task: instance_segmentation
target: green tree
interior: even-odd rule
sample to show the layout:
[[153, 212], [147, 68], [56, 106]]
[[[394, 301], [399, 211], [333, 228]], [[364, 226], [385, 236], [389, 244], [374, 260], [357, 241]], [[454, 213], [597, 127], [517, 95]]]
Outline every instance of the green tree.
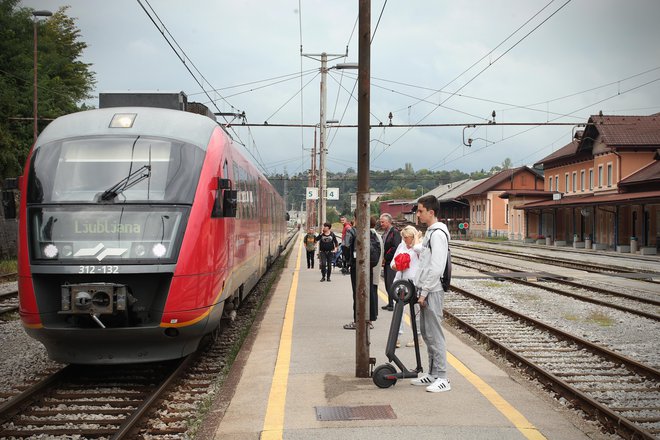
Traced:
[[[33, 28], [32, 9], [19, 7], [19, 0], [0, 0], [0, 178], [19, 176], [33, 140]], [[80, 32], [76, 27], [74, 19], [66, 15], [67, 7], [62, 7], [46, 20], [37, 22], [38, 47], [39, 131], [44, 128], [48, 120], [87, 108], [79, 102], [89, 97], [95, 83], [95, 75], [90, 69], [90, 64], [83, 63], [80, 58], [87, 45], [80, 40]]]
[[415, 191], [404, 187], [394, 188], [390, 193], [385, 199], [400, 200], [407, 200], [415, 198]]

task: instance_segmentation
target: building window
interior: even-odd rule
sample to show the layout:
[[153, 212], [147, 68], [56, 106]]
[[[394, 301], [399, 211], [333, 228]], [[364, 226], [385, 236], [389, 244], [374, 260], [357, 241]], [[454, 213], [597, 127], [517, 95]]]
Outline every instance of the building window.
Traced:
[[607, 167], [607, 186], [610, 187], [612, 186], [612, 164], [608, 164]]
[[549, 182], [549, 191], [553, 192], [553, 181], [552, 177], [550, 177]]
[[603, 178], [603, 167], [601, 164], [598, 168], [598, 187], [601, 188], [602, 188]]
[[569, 174], [567, 173], [565, 173], [565, 192], [568, 193], [569, 191]]
[[578, 173], [574, 172], [572, 174], [572, 192], [577, 192], [577, 174]]
[[580, 176], [580, 190], [583, 191], [585, 190], [585, 172], [586, 171], [582, 170]]
[[509, 205], [510, 204], [506, 203], [505, 208], [505, 223], [508, 224], [509, 222], [509, 216], [510, 214], [509, 209]]
[[555, 177], [555, 187], [556, 191], [560, 192], [559, 191], [559, 177], [557, 174]]
[[593, 190], [593, 169], [589, 169], [589, 190]]

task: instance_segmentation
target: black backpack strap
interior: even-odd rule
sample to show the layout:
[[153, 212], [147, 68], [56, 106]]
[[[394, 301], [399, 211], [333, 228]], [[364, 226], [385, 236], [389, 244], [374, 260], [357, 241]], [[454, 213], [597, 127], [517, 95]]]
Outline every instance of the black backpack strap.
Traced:
[[449, 237], [447, 233], [444, 230], [440, 229], [435, 229], [431, 231], [430, 236], [429, 234], [428, 246], [432, 253], [431, 242], [432, 235], [436, 230], [440, 230], [447, 238], [447, 243], [449, 248]]

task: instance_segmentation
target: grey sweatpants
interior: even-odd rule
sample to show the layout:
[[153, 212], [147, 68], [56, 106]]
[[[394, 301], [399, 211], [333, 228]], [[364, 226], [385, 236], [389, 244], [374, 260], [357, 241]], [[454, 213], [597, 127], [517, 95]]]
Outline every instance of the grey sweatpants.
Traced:
[[421, 334], [427, 346], [429, 362], [429, 368], [428, 372], [431, 376], [439, 378], [446, 378], [446, 344], [444, 334], [441, 325], [443, 318], [443, 313], [444, 291], [430, 292], [426, 298], [426, 306], [421, 308], [420, 319]]

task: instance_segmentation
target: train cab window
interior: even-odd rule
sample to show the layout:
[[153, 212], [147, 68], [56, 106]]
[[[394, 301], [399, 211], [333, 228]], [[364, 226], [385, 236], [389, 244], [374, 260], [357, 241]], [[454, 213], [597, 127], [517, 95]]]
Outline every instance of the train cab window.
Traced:
[[28, 203], [98, 203], [99, 201], [117, 203], [159, 202], [192, 203], [205, 153], [200, 148], [173, 140], [143, 137], [89, 137], [63, 140], [40, 146], [35, 152], [28, 177]]

